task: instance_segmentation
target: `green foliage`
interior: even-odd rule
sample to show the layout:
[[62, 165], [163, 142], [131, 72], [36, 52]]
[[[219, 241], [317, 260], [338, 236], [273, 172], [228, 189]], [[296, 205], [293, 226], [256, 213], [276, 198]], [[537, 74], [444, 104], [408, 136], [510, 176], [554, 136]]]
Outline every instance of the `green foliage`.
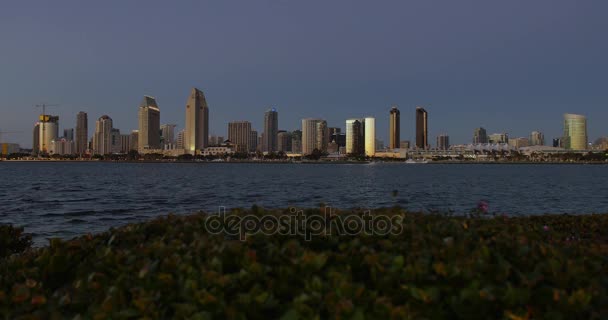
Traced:
[[17, 228], [10, 225], [0, 225], [0, 259], [2, 259], [16, 253], [20, 253], [24, 251], [30, 247], [32, 243], [31, 236], [23, 233], [23, 228]]
[[[299, 236], [281, 235], [252, 235], [242, 242], [226, 234], [210, 235], [203, 227], [207, 216], [203, 214], [179, 217], [168, 216], [145, 223], [129, 225], [94, 236], [85, 236], [70, 241], [52, 240], [48, 247], [0, 261], [0, 318], [66, 319], [119, 319], [141, 318], [156, 319], [180, 318], [203, 319], [311, 319], [316, 318], [373, 319], [600, 319], [608, 316], [608, 215], [510, 217], [454, 217], [406, 213], [398, 208], [376, 210], [374, 214], [403, 217], [403, 231], [397, 235], [368, 235], [340, 236], [333, 232], [314, 237], [310, 242]], [[231, 214], [282, 215], [290, 211], [269, 211], [256, 207], [248, 211], [236, 210]], [[305, 210], [305, 215], [322, 215], [323, 210]], [[336, 214], [361, 214], [358, 210]]]

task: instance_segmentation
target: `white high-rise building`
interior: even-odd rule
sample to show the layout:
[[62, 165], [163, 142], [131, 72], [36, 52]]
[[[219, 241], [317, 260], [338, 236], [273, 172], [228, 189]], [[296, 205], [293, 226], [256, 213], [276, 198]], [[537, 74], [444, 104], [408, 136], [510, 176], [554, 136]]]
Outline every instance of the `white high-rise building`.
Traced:
[[39, 120], [40, 126], [39, 131], [40, 139], [39, 137], [40, 148], [41, 153], [50, 153], [51, 142], [58, 139], [59, 127], [59, 117], [50, 115], [40, 115]]
[[564, 114], [564, 134], [563, 139], [565, 148], [572, 150], [586, 150], [588, 147], [587, 126], [586, 117], [582, 115], [572, 114]]
[[375, 118], [371, 117], [364, 118], [365, 126], [364, 124], [365, 144], [365, 155], [371, 157], [375, 156], [376, 146], [375, 123]]
[[302, 120], [302, 142], [301, 147], [302, 151], [302, 155], [308, 155], [313, 153], [314, 149], [316, 149], [322, 152], [326, 151], [328, 136], [327, 121], [320, 119], [307, 118]]
[[184, 147], [187, 153], [194, 154], [199, 150], [202, 150], [208, 146], [209, 126], [209, 111], [205, 97], [203, 92], [196, 88], [192, 88], [191, 92], [186, 105], [186, 119], [184, 135]]
[[96, 122], [95, 132], [93, 138], [93, 153], [103, 155], [112, 153], [112, 134], [113, 124], [112, 120], [109, 116], [105, 115], [100, 117]]

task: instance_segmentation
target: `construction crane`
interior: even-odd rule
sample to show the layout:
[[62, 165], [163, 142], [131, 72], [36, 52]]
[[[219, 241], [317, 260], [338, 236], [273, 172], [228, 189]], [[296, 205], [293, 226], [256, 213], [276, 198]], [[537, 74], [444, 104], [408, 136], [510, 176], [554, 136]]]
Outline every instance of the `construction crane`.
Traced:
[[44, 139], [47, 136], [45, 135], [46, 125], [43, 123], [47, 121], [46, 116], [46, 108], [49, 107], [57, 107], [60, 105], [54, 104], [43, 104], [45, 103], [41, 104], [35, 105], [36, 108], [41, 108], [42, 110], [42, 116], [38, 118], [41, 122], [42, 132], [41, 137], [44, 138], [39, 140], [41, 140], [40, 142], [41, 146], [40, 146], [39, 150], [42, 151], [46, 152], [46, 145]]

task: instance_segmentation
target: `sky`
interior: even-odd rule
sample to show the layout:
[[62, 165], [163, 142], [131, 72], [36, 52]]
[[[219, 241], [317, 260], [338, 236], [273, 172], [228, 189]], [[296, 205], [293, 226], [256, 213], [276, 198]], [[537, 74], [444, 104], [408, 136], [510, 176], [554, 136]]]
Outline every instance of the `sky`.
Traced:
[[0, 1], [0, 130], [19, 132], [2, 136], [3, 142], [15, 142], [31, 148], [32, 128], [40, 111], [33, 106], [42, 103], [59, 104], [46, 112], [60, 116], [60, 129], [74, 127], [78, 110], [88, 112], [91, 133], [96, 119], [105, 114], [113, 118], [114, 126], [125, 133], [137, 128], [137, 110], [143, 95], [155, 96], [161, 110], [161, 123], [177, 123], [179, 131], [184, 127], [185, 105], [191, 87], [203, 89], [210, 109], [210, 134], [226, 136], [228, 121], [247, 120], [261, 133], [265, 109], [277, 107], [280, 129], [292, 130], [301, 128], [301, 118], [316, 117], [327, 119], [329, 126], [344, 127], [346, 118], [376, 116], [376, 136], [388, 143], [389, 110], [394, 103], [401, 109], [401, 139], [413, 141], [415, 107], [422, 104], [429, 113], [429, 138], [434, 146], [437, 134], [448, 133], [452, 144], [470, 143], [474, 128], [484, 126], [489, 133], [506, 132], [512, 137], [528, 136], [531, 131], [541, 130], [548, 140], [561, 135], [564, 112], [587, 115], [590, 140], [608, 134], [608, 1], [583, 0], [438, 1], [434, 0], [390, 1], [292, 1], [278, 0], [232, 1], [24, 1]]

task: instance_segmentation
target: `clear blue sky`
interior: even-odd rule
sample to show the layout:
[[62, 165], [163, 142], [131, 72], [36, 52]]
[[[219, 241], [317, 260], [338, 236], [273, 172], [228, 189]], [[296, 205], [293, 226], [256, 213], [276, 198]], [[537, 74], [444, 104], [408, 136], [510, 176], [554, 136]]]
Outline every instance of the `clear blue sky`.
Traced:
[[591, 139], [608, 134], [608, 2], [579, 0], [439, 1], [263, 1], [22, 1], [0, 2], [0, 130], [24, 132], [3, 138], [30, 147], [32, 126], [39, 111], [32, 106], [43, 101], [62, 105], [51, 112], [60, 116], [60, 128], [73, 127], [77, 111], [88, 111], [91, 131], [97, 118], [106, 113], [123, 132], [137, 127], [137, 107], [143, 95], [155, 95], [161, 109], [161, 122], [183, 126], [186, 99], [191, 86], [204, 90], [210, 107], [211, 133], [225, 136], [228, 120], [249, 120], [261, 131], [264, 111], [270, 106], [278, 107], [280, 129], [299, 129], [303, 117], [323, 117], [330, 125], [343, 127], [346, 118], [370, 115], [377, 118], [377, 136], [386, 141], [390, 104], [398, 104], [402, 117], [402, 139], [411, 139], [414, 134], [414, 109], [417, 104], [428, 105], [431, 142], [438, 133], [449, 133], [452, 143], [469, 143], [474, 127], [485, 126], [489, 133], [506, 131], [512, 136], [527, 136], [532, 129], [544, 131], [547, 139], [561, 135], [563, 112], [587, 114]]

